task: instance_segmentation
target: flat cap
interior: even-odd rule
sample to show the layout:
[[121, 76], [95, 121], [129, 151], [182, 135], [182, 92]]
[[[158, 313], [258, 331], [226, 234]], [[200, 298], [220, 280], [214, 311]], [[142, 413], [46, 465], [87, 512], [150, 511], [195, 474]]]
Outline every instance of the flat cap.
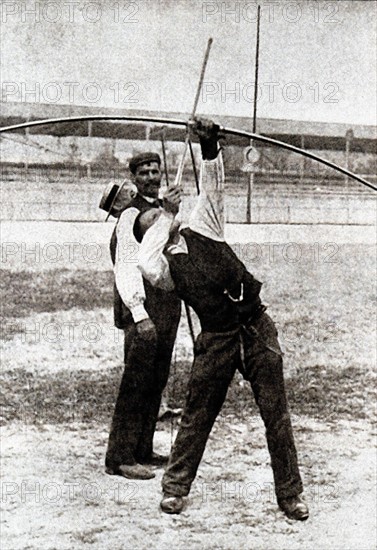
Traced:
[[152, 152], [144, 152], [146, 153], [141, 153], [136, 155], [130, 159], [129, 164], [129, 168], [132, 174], [135, 174], [136, 170], [137, 167], [142, 164], [147, 163], [153, 162], [157, 162], [160, 167], [161, 163], [161, 159], [159, 155], [159, 154]]

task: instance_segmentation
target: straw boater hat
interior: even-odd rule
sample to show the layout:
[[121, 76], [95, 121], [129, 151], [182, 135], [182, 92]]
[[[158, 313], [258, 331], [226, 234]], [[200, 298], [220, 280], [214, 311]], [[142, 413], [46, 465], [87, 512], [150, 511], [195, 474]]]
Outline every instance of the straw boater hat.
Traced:
[[136, 195], [136, 191], [129, 185], [127, 181], [125, 181], [120, 184], [115, 184], [111, 182], [107, 185], [104, 191], [100, 201], [99, 208], [109, 213], [108, 214], [105, 221], [107, 221], [111, 213], [113, 207], [118, 196], [120, 192], [124, 187], [128, 185], [128, 198], [124, 196], [123, 206], [126, 208]]

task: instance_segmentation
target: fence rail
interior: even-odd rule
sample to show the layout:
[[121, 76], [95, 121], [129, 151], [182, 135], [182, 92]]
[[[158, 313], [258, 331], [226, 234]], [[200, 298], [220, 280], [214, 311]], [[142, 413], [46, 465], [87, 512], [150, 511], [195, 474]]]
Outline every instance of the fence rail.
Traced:
[[[66, 185], [75, 184], [79, 181], [98, 184], [110, 181], [129, 179], [128, 169], [123, 165], [106, 167], [74, 165], [31, 165], [27, 166], [16, 164], [3, 164], [0, 173], [1, 182], [57, 183]], [[335, 173], [319, 172], [314, 174], [309, 172], [304, 174], [295, 170], [282, 170], [271, 169], [267, 170], [255, 170], [254, 175], [254, 184], [255, 190], [262, 190], [267, 185], [269, 190], [283, 188], [287, 192], [306, 192], [353, 193], [373, 194], [370, 190], [354, 181]], [[226, 178], [226, 192], [233, 194], [244, 193], [249, 179], [249, 175], [238, 170], [228, 170]], [[377, 183], [377, 176], [373, 174], [364, 174], [360, 176], [375, 184]], [[184, 174], [186, 180], [190, 181], [193, 177], [191, 172], [188, 168]], [[174, 180], [174, 172], [169, 172], [170, 180]]]

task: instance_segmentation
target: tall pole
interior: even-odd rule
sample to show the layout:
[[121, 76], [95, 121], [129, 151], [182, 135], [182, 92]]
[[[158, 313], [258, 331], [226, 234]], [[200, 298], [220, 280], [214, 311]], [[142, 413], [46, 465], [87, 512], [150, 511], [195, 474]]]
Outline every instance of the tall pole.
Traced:
[[258, 4], [257, 19], [257, 27], [256, 46], [255, 69], [255, 82], [254, 97], [253, 120], [253, 133], [256, 133], [257, 109], [258, 86], [259, 64], [259, 48], [260, 26], [260, 7]]
[[[258, 85], [259, 63], [259, 47], [260, 25], [260, 5], [258, 5], [257, 16], [257, 29], [256, 44], [255, 67], [254, 90], [253, 122], [253, 133], [256, 133], [257, 111]], [[251, 198], [254, 181], [254, 173], [253, 171], [249, 173], [249, 178], [247, 190], [247, 206], [246, 219], [247, 223], [251, 223]], [[250, 140], [250, 146], [253, 146], [253, 140]]]

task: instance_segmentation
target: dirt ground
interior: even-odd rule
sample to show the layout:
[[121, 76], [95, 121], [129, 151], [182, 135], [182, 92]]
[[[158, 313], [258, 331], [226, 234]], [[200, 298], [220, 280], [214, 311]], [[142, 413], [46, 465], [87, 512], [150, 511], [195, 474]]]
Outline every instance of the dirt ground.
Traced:
[[[350, 246], [339, 246], [336, 263], [327, 263], [322, 236], [315, 233], [309, 245], [319, 242], [320, 257], [313, 260], [311, 248], [302, 248], [302, 261], [292, 264], [278, 254], [273, 262], [268, 255], [249, 266], [266, 282], [264, 296], [277, 323], [286, 356], [286, 376], [300, 466], [311, 516], [304, 524], [286, 519], [276, 506], [263, 425], [254, 408], [237, 401], [241, 393], [230, 390], [228, 400], [213, 430], [184, 511], [178, 516], [168, 516], [159, 511], [162, 469], [156, 470], [156, 478], [149, 481], [131, 481], [104, 474], [104, 459], [110, 419], [122, 365], [122, 337], [113, 329], [111, 306], [111, 282], [107, 255], [101, 255], [101, 262], [59, 265], [43, 262], [24, 262], [20, 252], [4, 264], [1, 355], [2, 365], [1, 377], [5, 390], [2, 397], [1, 470], [1, 550], [69, 550], [73, 549], [156, 550], [371, 550], [376, 548], [376, 425], [373, 420], [375, 383], [375, 250], [355, 242]], [[159, 423], [154, 446], [158, 452], [168, 453], [177, 428], [168, 421]], [[187, 328], [180, 328], [174, 360], [189, 363], [192, 357]], [[60, 232], [47, 236], [59, 243], [70, 239]]]
[[[178, 549], [245, 549], [281, 550], [285, 549], [332, 550], [373, 550], [376, 546], [376, 458], [373, 427], [366, 421], [318, 422], [308, 418], [293, 418], [307, 500], [311, 513], [309, 520], [305, 523], [289, 521], [278, 509], [274, 500], [272, 478], [262, 425], [259, 418], [241, 419], [221, 417], [217, 422], [183, 514], [169, 517], [159, 511], [161, 470], [156, 470], [156, 478], [149, 481], [132, 481], [105, 475], [103, 464], [107, 433], [107, 425], [89, 426], [81, 424], [29, 426], [16, 422], [2, 429], [2, 510], [3, 522], [1, 547], [5, 550], [79, 549], [83, 548], [128, 550], [153, 548], [157, 550]], [[156, 438], [156, 451], [169, 452], [171, 437], [170, 422], [160, 423]]]

